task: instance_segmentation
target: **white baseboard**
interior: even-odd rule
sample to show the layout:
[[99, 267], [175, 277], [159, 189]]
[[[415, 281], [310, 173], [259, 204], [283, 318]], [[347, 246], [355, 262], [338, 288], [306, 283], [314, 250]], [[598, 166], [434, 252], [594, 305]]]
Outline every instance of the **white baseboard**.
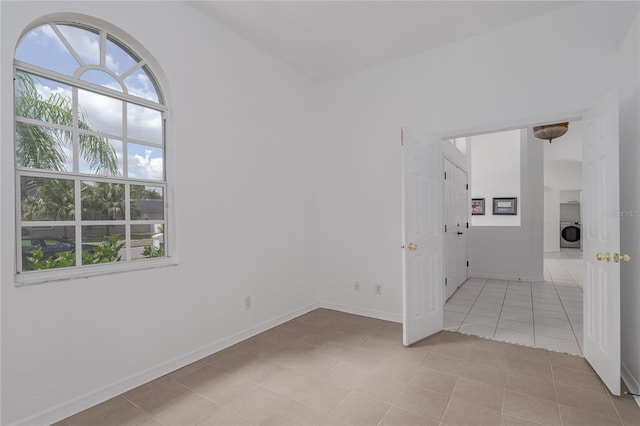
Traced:
[[335, 310], [343, 312], [379, 319], [398, 323], [402, 323], [402, 315], [398, 314], [374, 310], [354, 306], [320, 301], [317, 307]]
[[[633, 376], [633, 375], [624, 363], [621, 363], [621, 375], [623, 380], [630, 392], [637, 394], [640, 394], [640, 379]], [[640, 397], [634, 395], [634, 399], [637, 405], [640, 407]]]
[[495, 274], [491, 274], [473, 273], [470, 270], [469, 274], [469, 278], [473, 278], [492, 279], [498, 280], [521, 281], [528, 281], [533, 282], [544, 281], [544, 276], [538, 276], [528, 277], [524, 276], [520, 277], [521, 276], [515, 276]]
[[57, 405], [18, 421], [13, 424], [19, 426], [49, 425], [123, 393], [217, 352], [297, 317], [318, 308], [315, 303], [289, 312], [212, 343], [150, 368], [76, 398]]

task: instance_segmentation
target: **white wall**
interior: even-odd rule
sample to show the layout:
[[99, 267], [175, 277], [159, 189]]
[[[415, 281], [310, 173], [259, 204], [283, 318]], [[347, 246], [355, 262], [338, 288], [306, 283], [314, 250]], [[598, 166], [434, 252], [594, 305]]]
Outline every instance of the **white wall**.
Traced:
[[[316, 168], [313, 153], [313, 104], [317, 89], [297, 74], [206, 18], [183, 2], [2, 2], [1, 29], [1, 140], [1, 239], [0, 243], [2, 334], [2, 423], [47, 424], [174, 369], [312, 307], [316, 301]], [[175, 195], [174, 199], [179, 266], [15, 288], [14, 279], [12, 113], [12, 53], [21, 33], [29, 23], [44, 14], [69, 10], [90, 15], [114, 24], [145, 46], [163, 68], [174, 119], [169, 141], [175, 149]], [[254, 308], [244, 311], [243, 299], [251, 294]]]
[[633, 393], [640, 393], [640, 308], [640, 287], [639, 283], [640, 271], [640, 194], [640, 171], [638, 167], [640, 160], [640, 96], [640, 21], [636, 19], [620, 49], [620, 74], [619, 78], [620, 116], [620, 210], [630, 214], [621, 216], [621, 252], [631, 255], [632, 260], [621, 265], [621, 333], [623, 378]]
[[[520, 147], [520, 130], [505, 131], [470, 137], [471, 178], [470, 183], [472, 198], [485, 198], [485, 215], [473, 215], [471, 221], [472, 226], [520, 226], [520, 204], [521, 200], [520, 183], [520, 158], [521, 154]], [[493, 198], [503, 198], [505, 197], [515, 197], [517, 201], [517, 215], [493, 215]]]
[[[399, 319], [402, 307], [401, 296], [400, 148], [399, 143], [400, 126], [405, 125], [448, 137], [494, 131], [537, 123], [578, 117], [616, 82], [616, 50], [622, 38], [612, 43], [606, 33], [631, 24], [629, 5], [619, 4], [614, 9], [601, 2], [584, 2], [558, 11], [552, 14], [368, 70], [327, 84], [322, 87], [318, 148], [319, 170], [319, 288], [321, 300], [325, 304]], [[371, 285], [375, 282], [383, 283], [383, 295], [376, 296]], [[358, 293], [353, 291], [354, 280], [362, 281], [364, 290]], [[542, 205], [543, 190], [540, 186], [539, 197]], [[537, 254], [542, 258], [542, 244]]]
[[533, 136], [530, 129], [523, 129], [520, 145], [521, 204], [521, 225], [517, 227], [493, 226], [475, 226], [470, 229], [469, 254], [470, 267], [469, 276], [486, 278], [531, 281], [541, 281], [543, 277], [543, 190], [542, 145]]
[[[581, 197], [581, 190], [562, 190], [559, 192], [560, 198], [560, 203], [580, 203]], [[579, 176], [581, 177], [581, 167]]]

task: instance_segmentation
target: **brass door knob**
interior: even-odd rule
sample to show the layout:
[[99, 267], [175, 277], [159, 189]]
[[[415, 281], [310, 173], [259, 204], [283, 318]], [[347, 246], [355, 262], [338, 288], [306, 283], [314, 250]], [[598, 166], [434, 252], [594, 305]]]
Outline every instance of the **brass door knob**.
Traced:
[[417, 244], [413, 243], [409, 243], [408, 245], [408, 249], [413, 251], [417, 249]]
[[622, 254], [614, 253], [614, 261], [615, 263], [624, 262], [629, 262], [631, 258], [630, 255], [626, 254]]
[[604, 253], [597, 253], [596, 255], [596, 259], [599, 261], [606, 260], [607, 262], [611, 261], [611, 254], [608, 252]]

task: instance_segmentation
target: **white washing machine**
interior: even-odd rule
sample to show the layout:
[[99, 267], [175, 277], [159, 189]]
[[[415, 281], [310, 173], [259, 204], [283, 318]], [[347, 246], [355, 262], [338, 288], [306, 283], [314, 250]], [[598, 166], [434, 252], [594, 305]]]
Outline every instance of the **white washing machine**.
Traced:
[[560, 222], [560, 248], [581, 248], [581, 224], [578, 222]]

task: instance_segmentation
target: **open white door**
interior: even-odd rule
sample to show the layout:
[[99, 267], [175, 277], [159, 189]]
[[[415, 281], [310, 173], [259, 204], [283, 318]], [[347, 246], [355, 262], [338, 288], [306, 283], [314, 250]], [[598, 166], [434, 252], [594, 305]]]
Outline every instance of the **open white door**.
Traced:
[[419, 137], [404, 129], [402, 148], [402, 206], [403, 252], [402, 257], [403, 279], [403, 343], [408, 346], [443, 329], [443, 255], [442, 238], [443, 226], [442, 221], [443, 179], [441, 139], [433, 137]]
[[444, 158], [444, 182], [443, 186], [444, 196], [444, 214], [443, 218], [444, 232], [444, 302], [451, 297], [459, 285], [457, 276], [458, 270], [458, 228], [456, 225], [458, 222], [458, 218], [456, 170], [457, 168], [449, 159]]
[[585, 357], [609, 389], [615, 395], [620, 395], [620, 262], [619, 175], [618, 100], [616, 91], [611, 91], [584, 116], [583, 195], [583, 242], [585, 271], [584, 278], [584, 346], [583, 350]]
[[468, 218], [467, 173], [445, 157], [444, 162], [444, 215], [443, 219], [444, 229], [444, 282], [444, 301], [450, 298], [460, 285], [464, 283], [468, 277], [467, 266], [467, 244]]

